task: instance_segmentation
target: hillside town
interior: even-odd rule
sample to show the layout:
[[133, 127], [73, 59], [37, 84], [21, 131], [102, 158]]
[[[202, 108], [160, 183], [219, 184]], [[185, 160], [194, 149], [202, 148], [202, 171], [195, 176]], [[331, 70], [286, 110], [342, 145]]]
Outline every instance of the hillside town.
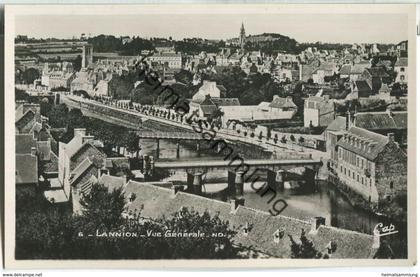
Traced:
[[[22, 35], [15, 37], [15, 79], [16, 199], [32, 199], [73, 218], [86, 215], [87, 203], [99, 194], [98, 187], [105, 187], [109, 194], [119, 190], [125, 201], [120, 217], [147, 224], [169, 215], [181, 216], [184, 208], [218, 217], [233, 231], [232, 242], [240, 258], [301, 258], [292, 246], [302, 246], [308, 238], [316, 251], [313, 257], [334, 258], [402, 258], [407, 256], [407, 106], [409, 90], [408, 46], [407, 40], [392, 44], [370, 43], [298, 43], [295, 39], [275, 33], [247, 34], [245, 21], [230, 40], [152, 38], [85, 34], [73, 39], [37, 39]], [[378, 223], [393, 224], [399, 228], [398, 239], [383, 239], [375, 228]], [[24, 211], [18, 227], [22, 225], [29, 211]], [[225, 245], [216, 247], [216, 253], [223, 253]], [[25, 259], [32, 254], [16, 251]], [[103, 205], [109, 210], [113, 201]]]

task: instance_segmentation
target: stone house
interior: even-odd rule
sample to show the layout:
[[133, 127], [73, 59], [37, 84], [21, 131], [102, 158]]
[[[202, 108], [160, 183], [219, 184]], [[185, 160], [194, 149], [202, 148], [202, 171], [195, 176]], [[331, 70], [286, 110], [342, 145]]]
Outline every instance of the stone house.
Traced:
[[336, 174], [340, 181], [368, 201], [376, 204], [380, 201], [385, 200], [390, 200], [398, 194], [406, 192], [407, 188], [407, 156], [394, 140], [394, 133], [389, 133], [387, 137], [358, 127], [351, 127], [343, 135], [336, 145], [335, 150], [337, 153], [335, 162], [336, 166]]

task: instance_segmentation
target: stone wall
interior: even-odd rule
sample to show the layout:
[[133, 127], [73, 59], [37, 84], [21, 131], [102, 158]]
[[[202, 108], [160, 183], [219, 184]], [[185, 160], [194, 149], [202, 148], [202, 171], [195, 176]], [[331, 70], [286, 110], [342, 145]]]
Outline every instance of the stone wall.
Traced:
[[386, 146], [383, 152], [379, 154], [377, 160], [377, 164], [375, 172], [376, 180], [376, 184], [380, 199], [384, 199], [388, 196], [394, 197], [396, 195], [402, 193], [407, 192], [407, 156], [396, 144], [391, 142]]

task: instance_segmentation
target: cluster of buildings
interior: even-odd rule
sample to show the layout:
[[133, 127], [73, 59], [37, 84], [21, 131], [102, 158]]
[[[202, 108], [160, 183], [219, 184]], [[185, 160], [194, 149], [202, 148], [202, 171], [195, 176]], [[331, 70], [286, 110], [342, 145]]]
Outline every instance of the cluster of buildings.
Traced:
[[[56, 142], [51, 135], [51, 129], [46, 120], [40, 114], [40, 105], [25, 103], [17, 103], [16, 114], [16, 191], [18, 195], [23, 194], [43, 193], [46, 199], [54, 205], [70, 205], [74, 214], [82, 213], [81, 199], [89, 195], [94, 184], [102, 184], [111, 192], [116, 188], [121, 188], [128, 202], [122, 215], [133, 220], [148, 220], [181, 213], [187, 207], [191, 207], [200, 212], [207, 211], [229, 222], [231, 228], [237, 232], [233, 239], [235, 244], [241, 245], [262, 257], [290, 258], [290, 236], [298, 242], [302, 229], [324, 256], [331, 258], [372, 258], [379, 246], [373, 242], [379, 238], [371, 235], [339, 229], [325, 225], [325, 218], [317, 217], [305, 221], [280, 215], [273, 217], [270, 213], [244, 206], [243, 195], [236, 191], [232, 199], [226, 202], [204, 197], [194, 190], [170, 183], [140, 181], [132, 177], [129, 160], [123, 157], [113, 158], [107, 157], [102, 150], [103, 145], [82, 128], [74, 129], [74, 136], [68, 143]], [[141, 211], [140, 219], [136, 216]]]

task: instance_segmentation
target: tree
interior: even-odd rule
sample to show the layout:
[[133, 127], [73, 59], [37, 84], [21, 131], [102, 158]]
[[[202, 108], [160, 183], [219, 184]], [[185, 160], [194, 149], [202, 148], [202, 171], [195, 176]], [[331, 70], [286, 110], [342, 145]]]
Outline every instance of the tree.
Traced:
[[300, 139], [298, 140], [300, 144], [303, 144], [305, 140], [304, 139], [302, 136], [298, 138]]
[[81, 70], [82, 66], [82, 59], [81, 55], [78, 55], [74, 61], [72, 62], [74, 71], [78, 71], [77, 72]]
[[302, 229], [300, 238], [300, 242], [296, 242], [290, 234], [289, 236], [292, 244], [291, 245], [291, 258], [304, 259], [319, 259], [323, 257], [322, 253], [317, 250], [316, 249], [312, 241], [307, 238], [305, 233], [303, 229]]
[[190, 85], [193, 80], [193, 74], [189, 71], [183, 69], [178, 72], [174, 74], [175, 81], [188, 85], [189, 83]]
[[34, 81], [35, 80], [40, 78], [40, 74], [38, 70], [34, 68], [27, 68], [23, 74], [23, 79], [26, 84], [32, 84]]
[[95, 231], [101, 227], [101, 231], [110, 231], [119, 228], [123, 222], [122, 215], [125, 205], [125, 198], [121, 188], [114, 189], [111, 193], [106, 186], [94, 183], [89, 194], [81, 198], [81, 204], [83, 211], [83, 220], [85, 224], [85, 231]]
[[25, 90], [20, 90], [15, 88], [15, 101], [21, 100], [25, 101], [29, 101], [30, 97], [31, 96], [24, 91]]
[[261, 130], [258, 137], [259, 140], [262, 140], [263, 134]]
[[278, 134], [276, 133], [274, 137], [274, 141], [276, 145], [278, 141]]
[[219, 126], [221, 125], [221, 121], [224, 114], [224, 113], [219, 107], [212, 112], [208, 118], [209, 122], [212, 123], [217, 124], [215, 125]]
[[85, 127], [85, 121], [83, 117], [83, 114], [80, 109], [73, 109], [69, 111], [67, 115], [67, 125], [68, 129], [72, 130], [75, 128], [81, 128]]
[[281, 140], [281, 141], [284, 145], [287, 141], [287, 140], [285, 136], [283, 136]]
[[67, 115], [69, 111], [66, 105], [65, 104], [61, 104], [59, 105], [53, 106], [49, 113], [49, 124], [54, 128], [62, 128], [67, 126]]

